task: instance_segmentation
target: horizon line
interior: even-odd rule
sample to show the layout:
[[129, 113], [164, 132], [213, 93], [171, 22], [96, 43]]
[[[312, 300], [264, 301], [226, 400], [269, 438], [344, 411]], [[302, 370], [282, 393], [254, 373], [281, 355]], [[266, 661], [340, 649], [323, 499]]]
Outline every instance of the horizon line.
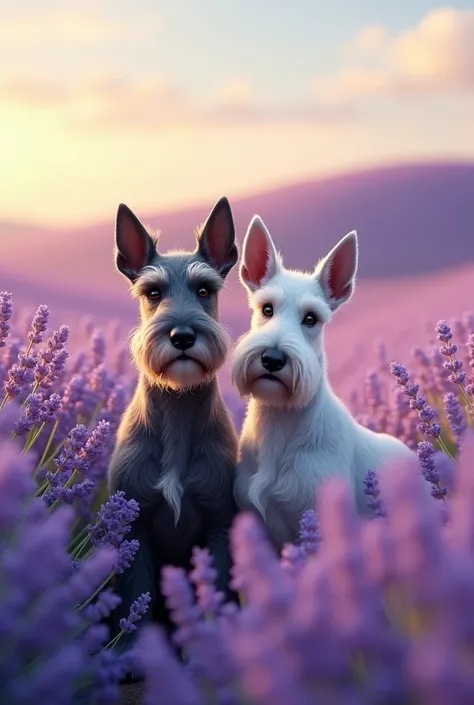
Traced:
[[[470, 158], [463, 159], [458, 157], [442, 157], [437, 156], [419, 158], [415, 160], [401, 159], [388, 162], [375, 162], [352, 168], [328, 170], [323, 173], [284, 181], [280, 180], [263, 185], [250, 191], [242, 191], [232, 198], [233, 204], [265, 196], [282, 191], [296, 189], [313, 184], [319, 184], [345, 178], [360, 177], [371, 172], [385, 172], [390, 170], [452, 167], [474, 167], [474, 159]], [[59, 233], [65, 230], [73, 231], [108, 225], [115, 219], [115, 212], [109, 220], [105, 217], [82, 222], [72, 221], [52, 224], [46, 220], [33, 221], [14, 218], [3, 219], [0, 213], [0, 226], [20, 227], [42, 230], [47, 229], [53, 232]], [[209, 203], [205, 204], [201, 198], [195, 201], [191, 200], [181, 207], [172, 204], [153, 210], [153, 206], [141, 208], [144, 215], [139, 218], [146, 222], [149, 217], [169, 216], [182, 212], [187, 212], [200, 209], [205, 211], [210, 209]], [[224, 194], [217, 194], [214, 200], [218, 198]]]

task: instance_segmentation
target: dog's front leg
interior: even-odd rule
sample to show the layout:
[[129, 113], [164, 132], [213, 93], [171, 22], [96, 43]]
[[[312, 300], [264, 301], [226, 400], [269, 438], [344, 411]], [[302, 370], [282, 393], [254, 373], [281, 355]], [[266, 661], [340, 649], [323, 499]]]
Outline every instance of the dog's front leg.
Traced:
[[238, 509], [242, 511], [255, 511], [255, 508], [249, 500], [249, 488], [252, 477], [258, 472], [258, 462], [257, 451], [255, 447], [247, 441], [241, 439], [238, 458], [235, 475], [233, 493]]
[[192, 494], [197, 500], [203, 513], [204, 537], [204, 543], [212, 555], [217, 573], [216, 587], [224, 593], [228, 599], [236, 599], [235, 595], [229, 586], [230, 581], [231, 559], [229, 543], [229, 532], [237, 512], [237, 508], [233, 495], [233, 483], [235, 466], [232, 458], [224, 458], [216, 452], [213, 457], [201, 456], [193, 462], [189, 469], [187, 486]]
[[231, 559], [229, 539], [229, 528], [224, 526], [210, 526], [206, 532], [206, 543], [211, 553], [217, 573], [216, 584], [217, 589], [223, 592], [227, 601], [237, 601], [237, 596], [230, 586], [232, 561]]

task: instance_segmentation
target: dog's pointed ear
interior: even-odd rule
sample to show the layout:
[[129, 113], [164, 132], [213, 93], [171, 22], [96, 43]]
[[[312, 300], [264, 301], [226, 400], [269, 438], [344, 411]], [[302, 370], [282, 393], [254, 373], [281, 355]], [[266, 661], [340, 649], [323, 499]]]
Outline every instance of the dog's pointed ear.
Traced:
[[248, 227], [243, 244], [242, 259], [240, 267], [240, 279], [243, 284], [249, 291], [254, 292], [275, 275], [282, 268], [281, 258], [277, 252], [269, 232], [262, 220], [258, 215], [254, 215]]
[[156, 244], [140, 221], [128, 207], [123, 203], [119, 205], [116, 218], [115, 232], [116, 256], [116, 267], [121, 273], [133, 282], [137, 279], [142, 268], [150, 264], [157, 254], [156, 249]]
[[238, 252], [235, 240], [235, 229], [233, 217], [229, 201], [226, 197], [221, 197], [212, 210], [198, 238], [198, 245], [197, 250], [206, 260], [220, 275], [224, 279], [236, 263], [238, 259]]
[[317, 266], [315, 272], [331, 310], [334, 311], [351, 297], [355, 287], [355, 279], [358, 263], [358, 240], [356, 231], [352, 231], [342, 238], [338, 243]]

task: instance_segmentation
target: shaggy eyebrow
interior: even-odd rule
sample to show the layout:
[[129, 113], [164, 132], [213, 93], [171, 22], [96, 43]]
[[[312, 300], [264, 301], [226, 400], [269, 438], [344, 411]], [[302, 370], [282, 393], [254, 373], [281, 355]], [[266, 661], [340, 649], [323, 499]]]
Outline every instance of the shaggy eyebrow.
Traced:
[[300, 300], [298, 305], [300, 313], [302, 317], [310, 311], [314, 311], [323, 322], [329, 321], [331, 317], [331, 311], [328, 305], [318, 297], [309, 295], [305, 295]]
[[145, 267], [136, 282], [132, 285], [131, 289], [132, 297], [137, 298], [148, 293], [152, 287], [163, 289], [169, 285], [169, 276], [167, 270], [158, 265], [159, 266], [149, 266]]
[[191, 287], [207, 286], [216, 291], [222, 289], [224, 283], [223, 280], [216, 271], [209, 266], [202, 262], [192, 262], [187, 269], [186, 274], [188, 285]]
[[260, 307], [267, 303], [270, 303], [278, 305], [283, 301], [282, 293], [281, 290], [276, 287], [272, 287], [270, 286], [256, 292], [253, 296], [251, 301], [253, 309], [254, 308]]

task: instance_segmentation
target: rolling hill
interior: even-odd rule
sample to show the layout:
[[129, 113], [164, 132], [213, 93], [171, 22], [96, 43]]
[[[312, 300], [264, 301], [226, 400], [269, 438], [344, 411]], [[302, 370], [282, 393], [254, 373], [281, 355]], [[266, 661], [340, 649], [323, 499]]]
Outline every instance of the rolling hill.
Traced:
[[[251, 216], [257, 211], [264, 218], [284, 256], [287, 266], [308, 267], [331, 248], [342, 235], [353, 228], [358, 229], [360, 241], [360, 264], [358, 284], [353, 301], [341, 311], [327, 335], [331, 377], [341, 393], [373, 363], [377, 341], [385, 340], [392, 354], [406, 356], [412, 344], [426, 341], [425, 322], [456, 316], [466, 309], [474, 309], [474, 165], [450, 164], [425, 164], [372, 170], [289, 186], [232, 202], [240, 243]], [[79, 230], [55, 231], [0, 222], [0, 288], [12, 291], [17, 305], [33, 308], [45, 302], [53, 308], [53, 321], [73, 324], [81, 314], [92, 313], [102, 324], [118, 318], [127, 332], [137, 319], [136, 305], [129, 299], [126, 281], [115, 272], [113, 261], [113, 217], [109, 221]], [[155, 214], [137, 213], [146, 223], [162, 229], [161, 248], [191, 246], [193, 229], [206, 215], [213, 204], [207, 204], [201, 208]], [[229, 277], [221, 306], [222, 317], [235, 337], [247, 330], [249, 319], [245, 295], [234, 270]]]

